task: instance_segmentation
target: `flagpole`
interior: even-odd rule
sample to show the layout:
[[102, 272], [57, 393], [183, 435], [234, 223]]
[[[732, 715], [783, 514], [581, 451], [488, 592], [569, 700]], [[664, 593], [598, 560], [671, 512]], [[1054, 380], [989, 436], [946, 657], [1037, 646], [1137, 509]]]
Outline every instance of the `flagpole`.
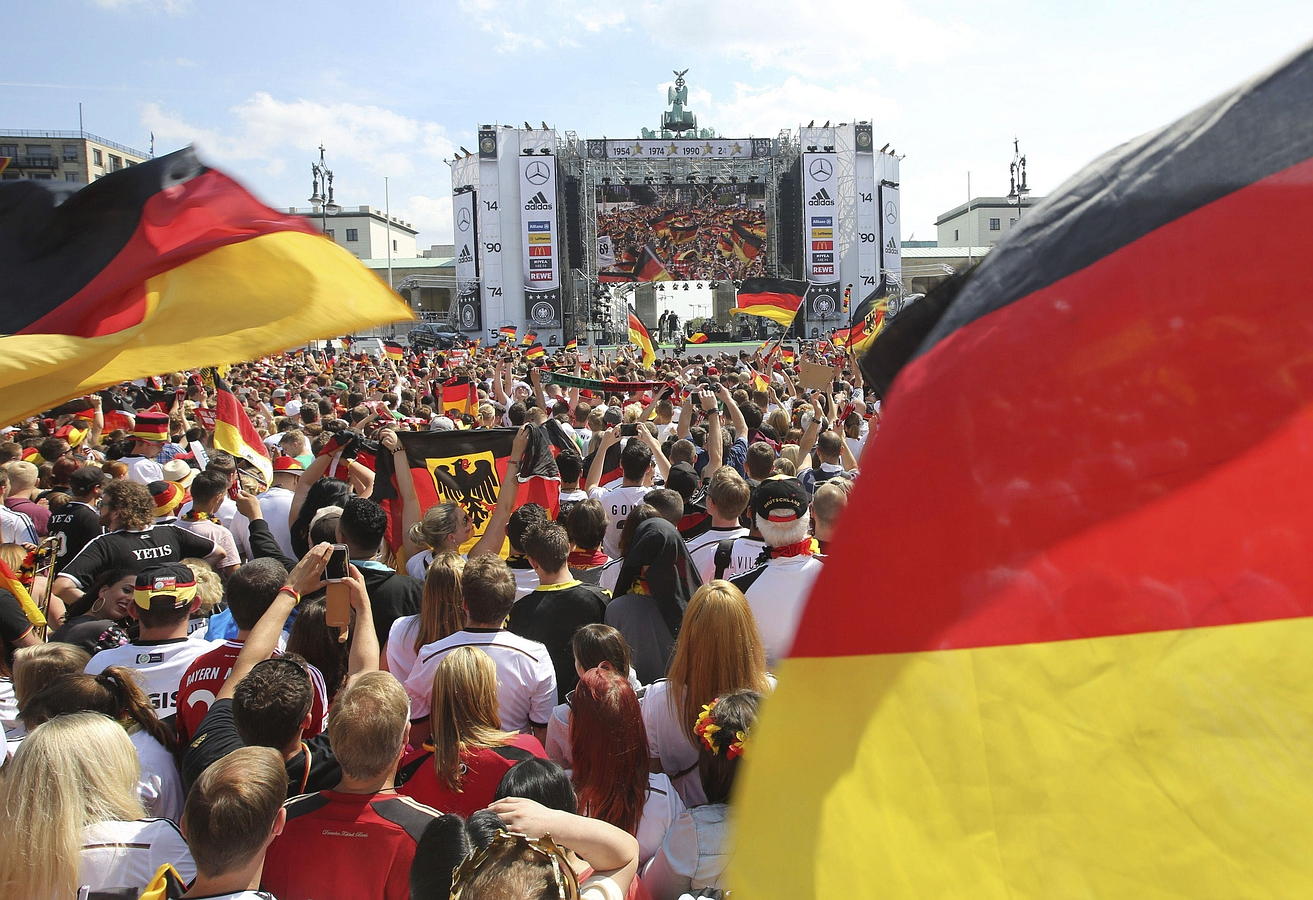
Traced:
[[392, 243], [390, 225], [391, 225], [390, 208], [390, 194], [389, 177], [385, 175], [385, 208], [387, 244], [387, 268], [389, 289], [394, 290], [393, 282], [392, 261]]

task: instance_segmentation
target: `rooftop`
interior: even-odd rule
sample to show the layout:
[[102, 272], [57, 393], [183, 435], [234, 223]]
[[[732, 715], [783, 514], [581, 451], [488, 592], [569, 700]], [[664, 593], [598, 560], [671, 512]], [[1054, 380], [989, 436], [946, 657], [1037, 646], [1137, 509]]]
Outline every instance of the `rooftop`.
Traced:
[[[1018, 205], [1016, 198], [983, 196], [974, 198], [940, 215], [934, 224], [939, 225], [970, 210], [983, 208], [992, 209], [1016, 209]], [[1023, 209], [1032, 207], [1046, 198], [1032, 195], [1024, 198], [1021, 205]]]
[[[331, 219], [367, 216], [386, 223], [388, 218], [383, 210], [377, 209], [366, 205], [353, 207], [342, 207], [340, 212], [327, 214], [327, 218]], [[285, 210], [290, 214], [318, 218], [323, 215], [320, 211], [310, 207], [303, 208], [295, 207], [289, 207]], [[414, 234], [419, 233], [412, 224], [392, 215], [391, 224], [395, 227], [406, 230]]]
[[929, 258], [965, 258], [980, 257], [985, 255], [992, 249], [988, 247], [909, 247], [904, 245], [900, 256], [904, 259]]
[[[447, 268], [454, 267], [454, 259], [449, 257], [445, 258], [417, 257], [392, 257], [391, 264], [393, 269]], [[388, 265], [388, 258], [359, 260], [369, 269], [386, 269]]]
[[129, 154], [144, 160], [150, 158], [150, 153], [126, 146], [86, 131], [44, 130], [0, 129], [0, 137], [8, 137], [26, 139], [76, 139], [89, 140], [110, 148]]

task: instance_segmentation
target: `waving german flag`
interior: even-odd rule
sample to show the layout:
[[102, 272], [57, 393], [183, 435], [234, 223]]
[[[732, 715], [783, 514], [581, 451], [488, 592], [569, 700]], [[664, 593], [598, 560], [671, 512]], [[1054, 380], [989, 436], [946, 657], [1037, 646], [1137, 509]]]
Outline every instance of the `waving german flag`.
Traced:
[[545, 347], [539, 342], [535, 342], [524, 351], [525, 358], [529, 360], [535, 360], [542, 359], [546, 354]]
[[630, 311], [628, 317], [628, 327], [630, 342], [639, 348], [644, 366], [650, 366], [656, 359], [655, 348], [648, 329], [635, 312]]
[[56, 208], [49, 191], [33, 182], [4, 182], [0, 187], [0, 313], [6, 334], [0, 338], [0, 422], [7, 423], [111, 384], [177, 368], [255, 358], [305, 341], [413, 317], [406, 304], [345, 250], [320, 235], [308, 220], [270, 210], [225, 174], [203, 166], [189, 148], [115, 172], [82, 189]]
[[498, 329], [499, 340], [512, 342], [516, 339], [517, 330], [516, 326], [504, 326]]
[[399, 363], [404, 357], [404, 346], [398, 342], [392, 341], [385, 341], [383, 345], [385, 354], [388, 359]]
[[521, 340], [521, 346], [528, 347], [532, 345], [537, 339], [538, 336], [536, 331], [529, 330], [526, 333]]
[[730, 313], [761, 316], [786, 326], [792, 323], [800, 307], [808, 285], [805, 281], [772, 278], [752, 278], [744, 281], [738, 292], [735, 308]]
[[[868, 442], [862, 469], [898, 478], [859, 478], [757, 731], [751, 739], [735, 801], [736, 849], [727, 882], [746, 897], [1209, 898], [1313, 896], [1313, 768], [1309, 768], [1313, 624], [1313, 374], [1308, 277], [1289, 263], [1309, 256], [1313, 197], [1313, 48], [1159, 131], [1132, 140], [1091, 164], [1035, 210], [950, 295], [928, 296], [900, 313], [862, 361], [868, 383], [890, 390], [878, 441]], [[899, 551], [871, 564], [872, 528], [897, 522]], [[1258, 227], [1241, 267], [1217, 253]], [[918, 311], [920, 341], [890, 345], [904, 318]]]
[[700, 344], [708, 342], [709, 338], [704, 332], [696, 332], [688, 338], [688, 343], [696, 344]]
[[644, 247], [641, 255], [635, 266], [634, 272], [638, 281], [652, 282], [659, 281], [671, 281], [675, 278], [662, 261], [658, 258], [650, 245]]
[[215, 448], [229, 452], [238, 460], [243, 460], [261, 476], [266, 487], [272, 483], [272, 463], [262, 439], [254, 427], [245, 409], [232, 392], [226, 381], [216, 373], [214, 379], [216, 394], [215, 419], [213, 441]]
[[562, 349], [568, 352], [577, 352], [578, 342], [576, 338], [572, 338], [566, 342]]

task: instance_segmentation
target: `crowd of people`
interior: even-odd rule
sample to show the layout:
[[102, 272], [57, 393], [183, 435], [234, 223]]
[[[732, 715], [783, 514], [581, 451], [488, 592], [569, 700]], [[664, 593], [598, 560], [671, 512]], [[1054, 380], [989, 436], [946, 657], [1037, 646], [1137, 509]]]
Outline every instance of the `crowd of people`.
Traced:
[[[752, 249], [735, 251], [735, 230], [764, 234], [766, 227], [764, 199], [757, 202], [741, 202], [733, 195], [719, 197], [712, 186], [705, 187], [703, 194], [692, 200], [680, 197], [677, 192], [663, 198], [654, 187], [610, 188], [616, 198], [628, 200], [637, 188], [639, 201], [647, 200], [644, 191], [651, 195], [651, 201], [629, 206], [616, 205], [615, 201], [598, 203], [597, 234], [610, 237], [619, 264], [638, 259], [644, 247], [650, 247], [657, 260], [677, 279], [697, 281], [741, 280], [765, 275], [764, 256]], [[677, 190], [686, 192], [698, 186], [683, 185]]]
[[[7, 743], [0, 778], [0, 896], [40, 898], [654, 898], [725, 897], [729, 814], [741, 765], [753, 755], [754, 729], [852, 486], [863, 446], [878, 430], [879, 412], [854, 367], [839, 364], [829, 385], [807, 388], [776, 353], [664, 356], [645, 367], [632, 349], [530, 360], [506, 345], [449, 352], [409, 350], [400, 361], [302, 350], [231, 367], [223, 383], [191, 370], [121, 385], [4, 429], [0, 437], [0, 556], [14, 576], [0, 592], [0, 711]], [[407, 431], [455, 432], [518, 428], [496, 498], [459, 497], [423, 508], [407, 479]], [[265, 444], [271, 477], [215, 438], [217, 391], [230, 389]], [[559, 486], [548, 503], [524, 503], [517, 471], [539, 428], [551, 433]], [[402, 473], [401, 503], [382, 504], [380, 469]], [[442, 395], [468, 378], [474, 389], [461, 407]]]

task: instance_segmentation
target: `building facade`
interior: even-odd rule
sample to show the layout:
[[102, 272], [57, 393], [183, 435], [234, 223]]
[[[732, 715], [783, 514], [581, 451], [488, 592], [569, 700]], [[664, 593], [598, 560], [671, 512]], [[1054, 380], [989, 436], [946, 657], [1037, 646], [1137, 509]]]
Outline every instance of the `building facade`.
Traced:
[[324, 214], [309, 208], [287, 208], [288, 213], [306, 217], [335, 241], [357, 257], [363, 259], [387, 259], [389, 242], [393, 259], [413, 259], [419, 256], [416, 240], [417, 228], [394, 215], [390, 221], [383, 211], [367, 206], [344, 208], [336, 214]]
[[1019, 207], [1017, 199], [1005, 197], [984, 197], [973, 198], [949, 211], [942, 214], [936, 220], [938, 243], [940, 247], [993, 247], [1012, 230], [1020, 216], [1045, 198], [1032, 196], [1023, 198]]
[[62, 131], [8, 130], [0, 129], [0, 180], [30, 179], [62, 181], [81, 184], [87, 184], [107, 174], [149, 159], [149, 154], [85, 131]]

